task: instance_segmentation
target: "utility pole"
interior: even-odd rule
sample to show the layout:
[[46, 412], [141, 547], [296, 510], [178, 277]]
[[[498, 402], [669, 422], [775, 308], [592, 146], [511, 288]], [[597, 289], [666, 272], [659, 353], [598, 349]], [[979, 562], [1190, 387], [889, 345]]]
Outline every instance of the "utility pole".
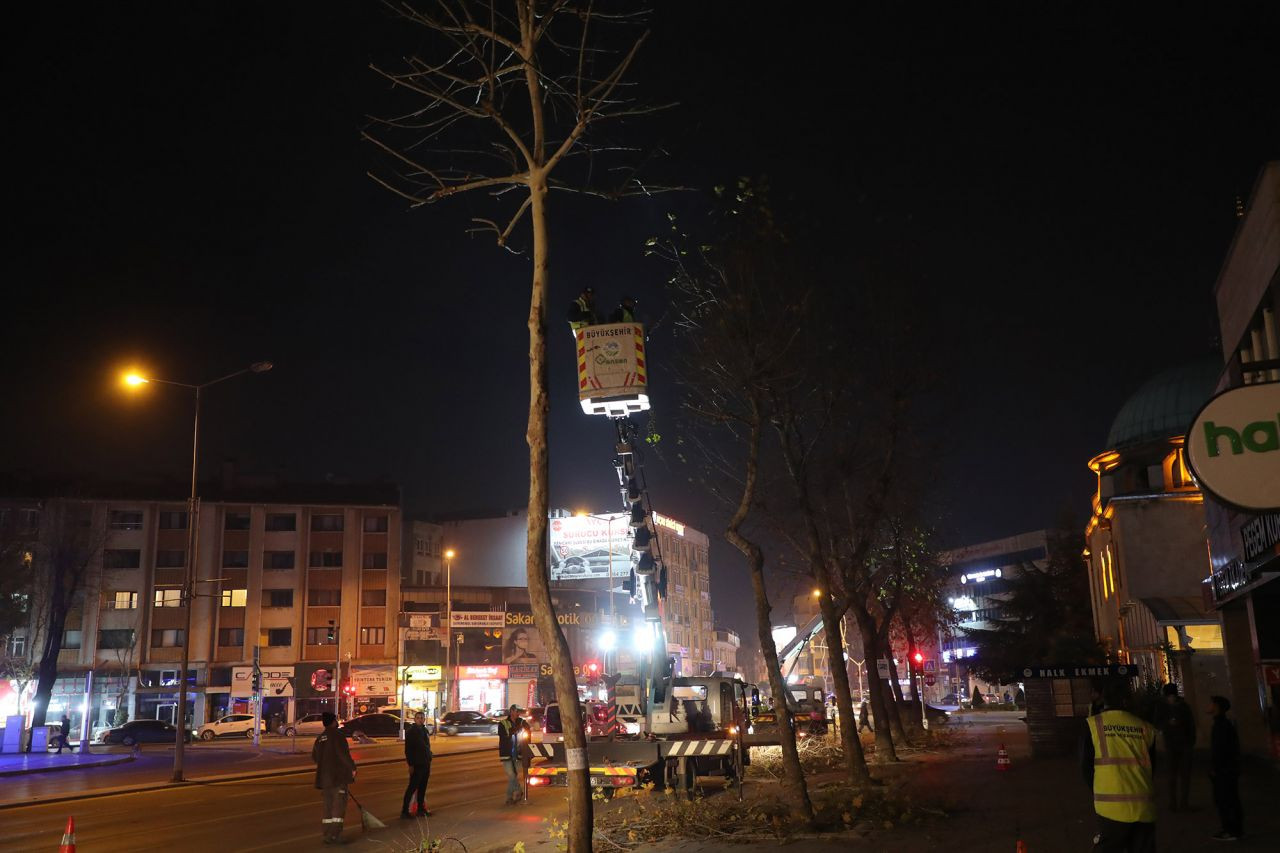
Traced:
[[260, 739], [262, 700], [262, 677], [260, 664], [261, 656], [259, 644], [255, 644], [253, 649], [252, 692], [252, 699], [254, 707], [253, 742], [255, 747], [260, 746]]
[[341, 685], [341, 659], [340, 626], [333, 620], [328, 620], [330, 639], [335, 643], [335, 665], [332, 682], [332, 686], [334, 702], [334, 715], [340, 717], [340, 707], [339, 700]]

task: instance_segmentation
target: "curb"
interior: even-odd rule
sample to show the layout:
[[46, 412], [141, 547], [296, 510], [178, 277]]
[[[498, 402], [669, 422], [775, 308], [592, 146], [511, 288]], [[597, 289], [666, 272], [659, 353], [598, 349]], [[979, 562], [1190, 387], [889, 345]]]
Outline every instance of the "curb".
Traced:
[[63, 765], [52, 765], [47, 767], [0, 771], [0, 777], [12, 777], [75, 770], [86, 770], [101, 767], [112, 766], [135, 761], [135, 757], [131, 755], [127, 755], [116, 758], [88, 763], [82, 763]]
[[[172, 790], [219, 783], [314, 773], [314, 767], [304, 767], [214, 776], [180, 782], [151, 783], [48, 797], [35, 797], [25, 801], [0, 803], [0, 811], [42, 805], [161, 790]], [[357, 767], [402, 763], [403, 757], [357, 762]], [[435, 757], [444, 758], [455, 755], [466, 755], [492, 751], [490, 747], [442, 754]]]

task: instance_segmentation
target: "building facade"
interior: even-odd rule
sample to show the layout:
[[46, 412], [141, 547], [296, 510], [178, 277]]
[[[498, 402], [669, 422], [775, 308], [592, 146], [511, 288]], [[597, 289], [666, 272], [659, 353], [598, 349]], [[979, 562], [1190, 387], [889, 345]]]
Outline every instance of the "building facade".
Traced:
[[715, 628], [713, 638], [715, 662], [715, 671], [730, 673], [743, 673], [738, 661], [738, 653], [741, 643], [739, 636], [735, 631], [722, 628]]
[[1202, 496], [1187, 467], [1183, 447], [1185, 434], [1197, 410], [1209, 398], [1219, 370], [1215, 362], [1206, 362], [1164, 372], [1143, 385], [1121, 408], [1108, 434], [1106, 449], [1088, 462], [1098, 479], [1086, 535], [1085, 555], [1096, 635], [1113, 662], [1136, 664], [1147, 683], [1178, 682], [1192, 707], [1201, 707], [1207, 696], [1228, 691], [1220, 620], [1200, 591], [1208, 570]]
[[[366, 707], [391, 703], [394, 693], [401, 532], [397, 488], [285, 487], [255, 493], [215, 492], [199, 506], [191, 637], [187, 637], [182, 588], [187, 574], [188, 518], [186, 501], [154, 500], [123, 489], [104, 497], [31, 501], [39, 512], [33, 616], [25, 641], [28, 656], [37, 656], [44, 640], [39, 584], [49, 573], [38, 561], [68, 539], [68, 523], [88, 532], [90, 562], [63, 631], [59, 672], [48, 714], [70, 712], [76, 726], [83, 708], [96, 729], [126, 718], [178, 719], [177, 697], [183, 645], [190, 643], [187, 718], [195, 726], [229, 711], [247, 709], [256, 646], [267, 687], [263, 716], [289, 722], [301, 713], [334, 708], [333, 673], [341, 658], [343, 684], [351, 684], [350, 704]], [[92, 694], [85, 709], [86, 675], [94, 673]]]
[[[1205, 583], [1206, 595], [1222, 619], [1223, 640], [1230, 677], [1230, 695], [1243, 748], [1280, 759], [1280, 512], [1239, 511], [1209, 495], [1205, 502], [1212, 576]], [[1218, 393], [1248, 385], [1280, 382], [1280, 193], [1280, 162], [1271, 162], [1262, 171], [1241, 219], [1215, 286], [1225, 366], [1215, 388]], [[1263, 370], [1251, 365], [1270, 363]]]
[[664, 620], [669, 655], [677, 659], [676, 673], [683, 675], [709, 675], [715, 668], [714, 626], [709, 571], [709, 540], [706, 535], [675, 519], [654, 512], [653, 521], [658, 543], [658, 553], [667, 570], [667, 603]]

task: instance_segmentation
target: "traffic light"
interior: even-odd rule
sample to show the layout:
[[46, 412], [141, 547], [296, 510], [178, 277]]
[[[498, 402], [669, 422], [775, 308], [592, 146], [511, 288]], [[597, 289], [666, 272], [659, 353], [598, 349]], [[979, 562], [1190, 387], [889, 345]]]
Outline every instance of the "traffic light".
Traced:
[[595, 679], [600, 673], [600, 666], [599, 662], [593, 660], [586, 663], [584, 669], [589, 679]]
[[918, 650], [914, 653], [913, 658], [914, 662], [918, 665], [922, 664], [924, 660], [924, 654]]
[[255, 667], [252, 672], [251, 685], [252, 690], [255, 694], [261, 691], [261, 671]]
[[333, 621], [329, 619], [327, 631], [327, 642], [331, 644], [335, 643], [336, 627]]
[[343, 686], [342, 691], [345, 695], [349, 696], [353, 696], [356, 691], [355, 685], [349, 682]]

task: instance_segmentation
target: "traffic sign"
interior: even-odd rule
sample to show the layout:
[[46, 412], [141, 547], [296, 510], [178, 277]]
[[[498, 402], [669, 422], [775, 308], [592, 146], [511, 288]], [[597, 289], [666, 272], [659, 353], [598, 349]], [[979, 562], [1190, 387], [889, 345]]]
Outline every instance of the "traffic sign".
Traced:
[[931, 686], [935, 685], [936, 681], [936, 675], [931, 672], [927, 672], [924, 677], [924, 681], [926, 686]]
[[878, 679], [890, 679], [890, 668], [888, 659], [876, 659]]
[[923, 664], [923, 671], [927, 673], [936, 672], [937, 666], [937, 661], [934, 659], [926, 659]]

